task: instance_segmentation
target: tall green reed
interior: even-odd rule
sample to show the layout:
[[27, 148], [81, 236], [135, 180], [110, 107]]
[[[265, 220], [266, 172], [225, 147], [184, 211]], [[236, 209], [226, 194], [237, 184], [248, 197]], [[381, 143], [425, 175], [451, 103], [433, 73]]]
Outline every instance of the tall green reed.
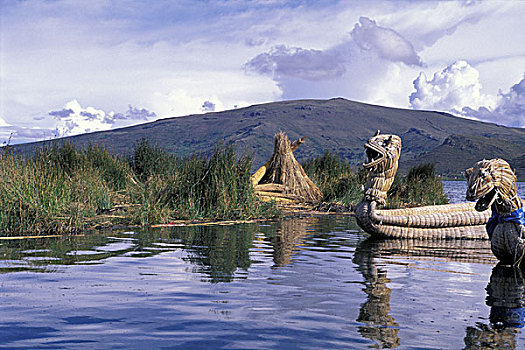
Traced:
[[441, 180], [435, 173], [435, 164], [428, 163], [417, 166], [411, 168], [405, 177], [397, 175], [388, 193], [387, 207], [394, 208], [412, 206], [435, 205], [448, 204], [448, 197], [443, 191], [443, 186]]
[[362, 187], [366, 180], [366, 173], [361, 170], [354, 170], [348, 162], [336, 155], [326, 152], [323, 156], [311, 159], [304, 163], [303, 167], [307, 174], [323, 193], [323, 201], [328, 202], [336, 202], [345, 205], [349, 205], [357, 203], [362, 198]]
[[41, 234], [74, 232], [102, 222], [146, 225], [180, 219], [241, 219], [276, 216], [276, 206], [258, 201], [250, 184], [251, 157], [237, 158], [231, 147], [219, 147], [208, 157], [194, 155], [189, 157], [177, 158], [142, 140], [135, 147], [133, 155], [130, 159], [123, 159], [112, 155], [102, 147], [90, 145], [81, 149], [67, 142], [50, 144], [36, 152], [32, 158], [22, 158], [5, 149], [0, 149], [0, 235], [12, 235], [22, 233]]

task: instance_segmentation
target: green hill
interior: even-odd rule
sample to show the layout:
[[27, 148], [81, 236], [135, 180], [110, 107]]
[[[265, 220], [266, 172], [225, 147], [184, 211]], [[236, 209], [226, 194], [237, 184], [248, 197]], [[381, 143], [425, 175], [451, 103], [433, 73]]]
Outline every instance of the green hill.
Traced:
[[[402, 137], [403, 151], [401, 159], [401, 169], [406, 169], [406, 165], [424, 162], [435, 162], [440, 172], [449, 175], [458, 174], [478, 160], [497, 156], [516, 160], [514, 165], [525, 178], [525, 129], [512, 128], [455, 117], [445, 113], [392, 108], [366, 104], [338, 98], [329, 100], [300, 100], [269, 103], [234, 110], [158, 120], [150, 123], [124, 128], [75, 136], [66, 138], [78, 145], [93, 143], [102, 144], [113, 152], [124, 155], [130, 154], [134, 144], [142, 138], [146, 138], [152, 143], [178, 155], [197, 153], [208, 154], [219, 144], [232, 144], [239, 153], [251, 153], [254, 157], [254, 167], [264, 163], [271, 155], [273, 148], [273, 135], [280, 130], [285, 131], [292, 140], [305, 135], [308, 140], [295, 154], [300, 162], [329, 150], [356, 165], [363, 161], [363, 143], [379, 129], [384, 133], [393, 133]], [[15, 146], [19, 153], [30, 153], [43, 144], [39, 142]]]
[[[425, 152], [414, 159], [406, 161], [402, 165], [403, 170], [411, 166], [427, 162], [432, 162], [436, 164], [436, 172], [448, 177], [453, 177], [462, 176], [463, 170], [474, 165], [478, 161], [482, 159], [502, 158], [508, 161], [511, 165], [515, 162], [519, 165], [520, 161], [514, 161], [518, 157], [522, 155], [524, 151], [522, 146], [516, 143], [509, 142], [503, 139], [483, 136], [477, 136], [451, 135], [445, 139], [443, 143], [429, 152]], [[520, 175], [525, 175], [525, 172], [520, 171]], [[524, 154], [522, 158], [525, 158]]]

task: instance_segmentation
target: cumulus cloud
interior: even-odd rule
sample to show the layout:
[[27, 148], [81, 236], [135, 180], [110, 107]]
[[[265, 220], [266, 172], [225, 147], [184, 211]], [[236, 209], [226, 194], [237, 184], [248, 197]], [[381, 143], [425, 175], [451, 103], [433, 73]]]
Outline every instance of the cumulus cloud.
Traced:
[[102, 110], [91, 107], [83, 108], [76, 99], [65, 104], [62, 109], [48, 112], [48, 115], [52, 117], [58, 121], [56, 128], [58, 136], [68, 136], [98, 131], [106, 130], [117, 127], [130, 125], [138, 121], [143, 122], [156, 117], [156, 114], [145, 109], [140, 109], [130, 105], [125, 113], [119, 113], [111, 112], [107, 113]]
[[520, 82], [516, 84], [511, 87], [509, 93], [501, 93], [502, 99], [496, 110], [503, 113], [507, 113], [510, 115], [515, 115], [521, 117], [522, 126], [525, 121], [525, 74], [524, 77]]
[[468, 116], [478, 119], [516, 127], [525, 127], [525, 74], [524, 78], [519, 82], [511, 87], [507, 93], [501, 92], [500, 90], [496, 107], [492, 109], [485, 107], [481, 107], [477, 109], [469, 108], [467, 107], [462, 109], [462, 114]]
[[[351, 33], [341, 37], [337, 44], [321, 49], [317, 49], [284, 45], [277, 45], [247, 61], [243, 66], [246, 72], [270, 77], [281, 91], [281, 98], [285, 99], [342, 97], [372, 103], [384, 103], [390, 106], [407, 107], [406, 97], [411, 89], [412, 71], [423, 64], [410, 42], [393, 29], [378, 26], [375, 21], [362, 16]], [[392, 82], [386, 80], [393, 76], [398, 77]], [[387, 84], [391, 90], [386, 89]]]
[[211, 112], [215, 111], [216, 106], [215, 103], [214, 103], [210, 101], [205, 101], [202, 106], [201, 108], [202, 112]]
[[422, 66], [422, 60], [415, 51], [413, 45], [400, 34], [392, 29], [378, 26], [375, 21], [365, 17], [361, 17], [358, 22], [354, 27], [351, 33], [352, 38], [361, 49], [373, 51], [386, 60], [397, 62], [402, 62], [408, 65], [413, 65]]
[[482, 94], [482, 86], [479, 80], [479, 72], [465, 61], [461, 60], [448, 66], [441, 71], [435, 73], [430, 81], [422, 71], [417, 78], [413, 82], [416, 91], [411, 94], [409, 98], [410, 104], [414, 109], [425, 109], [445, 111], [460, 113], [466, 107], [474, 109], [478, 109], [482, 106], [489, 107], [493, 107], [497, 101], [494, 97]]
[[306, 49], [294, 47], [288, 47], [284, 45], [279, 45], [272, 48], [269, 52], [260, 54], [247, 62], [244, 66], [247, 71], [251, 71], [277, 78], [284, 76], [314, 81], [332, 79], [342, 76], [345, 72], [345, 63], [348, 59], [340, 50], [322, 50]]
[[65, 104], [62, 109], [48, 112], [48, 115], [56, 119], [58, 122], [57, 126], [58, 136], [67, 136], [109, 129], [111, 126], [110, 119], [106, 119], [106, 114], [103, 110], [99, 110], [92, 107], [83, 108], [76, 99]]
[[428, 80], [422, 71], [413, 83], [416, 91], [411, 94], [409, 98], [411, 106], [415, 109], [420, 109], [446, 111], [461, 116], [516, 127], [525, 127], [525, 74], [522, 80], [515, 84], [506, 92], [500, 91], [497, 96], [483, 94], [479, 72], [465, 61], [458, 61], [435, 73], [432, 79]]

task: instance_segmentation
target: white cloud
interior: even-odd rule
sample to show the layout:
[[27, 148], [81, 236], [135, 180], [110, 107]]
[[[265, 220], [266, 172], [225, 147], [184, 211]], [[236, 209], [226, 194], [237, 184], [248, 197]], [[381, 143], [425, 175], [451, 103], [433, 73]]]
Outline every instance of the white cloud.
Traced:
[[97, 131], [106, 130], [111, 128], [111, 124], [110, 120], [106, 119], [106, 113], [102, 110], [95, 109], [94, 107], [89, 107], [85, 108], [81, 107], [77, 100], [72, 100], [64, 105], [62, 109], [54, 111], [51, 111], [47, 114], [58, 121], [56, 127], [58, 136], [68, 136]]
[[416, 91], [411, 94], [409, 98], [411, 106], [416, 109], [436, 110], [449, 112], [459, 116], [481, 120], [514, 127], [525, 127], [525, 74], [519, 82], [515, 84], [506, 92], [501, 91], [496, 95], [484, 94], [480, 80], [479, 72], [465, 61], [458, 61], [435, 73], [430, 81], [422, 71], [413, 83]]
[[428, 79], [425, 73], [421, 72], [418, 77], [413, 83], [416, 91], [411, 94], [409, 98], [410, 104], [414, 109], [420, 109], [459, 112], [465, 107], [476, 109], [482, 106], [493, 108], [496, 103], [496, 98], [482, 94], [482, 86], [479, 80], [479, 72], [465, 61], [461, 60], [453, 63], [442, 70], [434, 74], [431, 80]]
[[413, 71], [421, 62], [410, 43], [392, 29], [377, 26], [373, 20], [362, 17], [350, 35], [345, 34], [337, 45], [330, 46], [323, 50], [278, 45], [246, 62], [244, 66], [248, 73], [256, 73], [271, 77], [281, 90], [283, 99], [324, 98], [343, 97], [355, 100], [373, 103], [383, 103], [389, 106], [408, 107], [406, 97], [411, 89], [410, 81]]
[[500, 124], [517, 127], [525, 127], [525, 74], [523, 79], [519, 82], [511, 87], [508, 92], [500, 92], [498, 96], [498, 102], [496, 107], [492, 109], [481, 107], [477, 109], [469, 108], [463, 108], [462, 113], [463, 115], [486, 121], [494, 122]]
[[58, 137], [74, 135], [91, 132], [107, 130], [112, 128], [131, 125], [138, 122], [145, 122], [156, 117], [155, 113], [143, 108], [141, 109], [135, 107], [129, 106], [125, 113], [105, 112], [103, 110], [92, 107], [83, 108], [76, 99], [65, 104], [62, 109], [48, 112], [48, 115], [58, 121], [55, 127]]
[[524, 78], [518, 83], [512, 86], [508, 93], [501, 93], [502, 101], [497, 105], [496, 111], [502, 114], [508, 113], [507, 114], [521, 117], [521, 126], [525, 125], [525, 74]]
[[11, 125], [7, 123], [4, 119], [0, 117], [0, 127], [10, 126]]
[[408, 65], [416, 65], [421, 66], [422, 62], [411, 43], [400, 34], [392, 29], [378, 26], [375, 21], [365, 17], [361, 17], [351, 33], [352, 38], [361, 49], [374, 51], [381, 57], [388, 60], [396, 62], [402, 62]]

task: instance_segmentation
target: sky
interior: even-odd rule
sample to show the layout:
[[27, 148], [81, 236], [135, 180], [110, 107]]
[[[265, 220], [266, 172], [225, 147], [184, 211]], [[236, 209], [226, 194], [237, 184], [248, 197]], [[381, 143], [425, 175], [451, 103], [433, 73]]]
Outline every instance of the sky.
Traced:
[[372, 1], [189, 0], [153, 1], [51, 0], [0, 0], [0, 145], [28, 142], [132, 125], [158, 119], [239, 108], [255, 104], [294, 99], [326, 99], [338, 97], [384, 106], [449, 112], [457, 116], [525, 128], [525, 1]]

